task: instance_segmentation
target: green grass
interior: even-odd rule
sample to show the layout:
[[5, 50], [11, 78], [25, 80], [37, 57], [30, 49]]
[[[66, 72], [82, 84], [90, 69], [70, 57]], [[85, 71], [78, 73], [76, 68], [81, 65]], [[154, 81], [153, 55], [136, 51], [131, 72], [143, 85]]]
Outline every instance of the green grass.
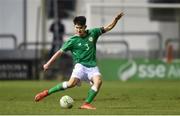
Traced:
[[[34, 98], [35, 94], [47, 88], [49, 88], [57, 84], [57, 81], [0, 81], [0, 115], [8, 115], [13, 114], [18, 115], [23, 114], [32, 115], [37, 114], [35, 115], [43, 114], [47, 115], [60, 114], [67, 115], [65, 114], [74, 115], [88, 114], [95, 115], [97, 114], [102, 115], [112, 115], [116, 114], [118, 115], [123, 114], [121, 115], [141, 114], [145, 115], [149, 114], [154, 115], [158, 114], [160, 115], [167, 114], [171, 115], [176, 114], [180, 114], [180, 81], [159, 81], [135, 81], [125, 82], [116, 81], [104, 82], [100, 92], [93, 103], [93, 105], [97, 107], [97, 110], [82, 110], [78, 108], [83, 102], [87, 94], [89, 87], [87, 84], [83, 84], [81, 87], [77, 87], [62, 92], [58, 92], [49, 96], [42, 101], [38, 103], [34, 103]], [[59, 105], [59, 98], [63, 95], [69, 95], [76, 101], [72, 109], [62, 109]]]

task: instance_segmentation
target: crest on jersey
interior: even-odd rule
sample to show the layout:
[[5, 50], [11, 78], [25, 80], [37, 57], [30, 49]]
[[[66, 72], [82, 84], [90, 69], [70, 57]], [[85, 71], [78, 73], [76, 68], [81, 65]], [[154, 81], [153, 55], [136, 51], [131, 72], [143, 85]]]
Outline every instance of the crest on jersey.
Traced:
[[93, 40], [92, 36], [91, 38], [90, 36], [89, 41], [92, 42]]

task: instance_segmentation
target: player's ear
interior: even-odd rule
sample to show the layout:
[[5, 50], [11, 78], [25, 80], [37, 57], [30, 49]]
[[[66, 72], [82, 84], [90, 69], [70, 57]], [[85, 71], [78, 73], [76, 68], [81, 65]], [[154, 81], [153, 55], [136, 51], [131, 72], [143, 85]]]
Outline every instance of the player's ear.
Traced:
[[87, 26], [87, 25], [84, 26], [86, 30]]

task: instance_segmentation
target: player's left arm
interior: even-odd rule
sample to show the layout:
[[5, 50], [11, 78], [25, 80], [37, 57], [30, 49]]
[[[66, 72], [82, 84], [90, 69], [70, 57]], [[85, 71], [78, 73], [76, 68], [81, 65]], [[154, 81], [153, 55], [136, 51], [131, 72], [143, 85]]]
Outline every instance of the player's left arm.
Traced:
[[103, 31], [104, 33], [109, 31], [114, 28], [117, 23], [121, 18], [124, 14], [122, 11], [121, 13], [116, 16], [111, 23], [106, 26], [103, 27]]

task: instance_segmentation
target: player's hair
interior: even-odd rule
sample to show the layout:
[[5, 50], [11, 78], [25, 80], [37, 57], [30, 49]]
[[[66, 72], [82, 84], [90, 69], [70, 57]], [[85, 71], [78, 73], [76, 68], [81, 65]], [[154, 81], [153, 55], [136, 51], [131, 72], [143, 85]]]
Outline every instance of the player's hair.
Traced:
[[76, 24], [79, 25], [83, 25], [81, 26], [86, 25], [86, 17], [84, 16], [76, 16], [73, 21], [75, 26]]

